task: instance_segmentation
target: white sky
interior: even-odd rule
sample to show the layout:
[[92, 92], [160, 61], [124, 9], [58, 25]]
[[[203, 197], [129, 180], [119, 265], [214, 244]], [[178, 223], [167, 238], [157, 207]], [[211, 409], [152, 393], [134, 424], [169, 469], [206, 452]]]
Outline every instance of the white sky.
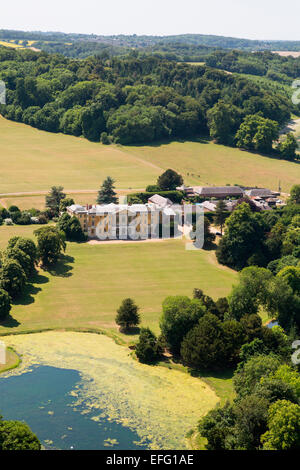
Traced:
[[300, 18], [300, 0], [290, 0], [286, 2], [280, 0], [80, 0], [15, 0], [11, 1], [3, 0], [0, 6], [0, 29], [6, 29], [54, 31], [103, 34], [146, 34], [161, 35], [191, 33], [210, 34], [257, 39], [279, 39], [300, 40], [299, 22]]

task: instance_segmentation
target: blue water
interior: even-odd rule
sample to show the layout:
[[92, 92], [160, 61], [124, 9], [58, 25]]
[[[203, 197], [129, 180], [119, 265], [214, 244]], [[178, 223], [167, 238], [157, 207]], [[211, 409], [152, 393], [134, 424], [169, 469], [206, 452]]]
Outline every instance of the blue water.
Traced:
[[[102, 411], [98, 409], [96, 413], [91, 413], [87, 416], [80, 413], [85, 407], [73, 409], [76, 399], [68, 394], [82, 381], [80, 375], [77, 371], [44, 366], [34, 366], [32, 371], [16, 376], [12, 376], [5, 378], [0, 378], [0, 414], [6, 419], [25, 421], [37, 435], [44, 446], [49, 449], [71, 449], [92, 450], [111, 449], [130, 450], [147, 448], [134, 443], [140, 439], [137, 434], [120, 424], [109, 421], [105, 418], [98, 422], [93, 421], [91, 417], [100, 415]], [[105, 440], [112, 439], [117, 440], [117, 444], [105, 446]], [[53, 445], [44, 441], [53, 441]]]

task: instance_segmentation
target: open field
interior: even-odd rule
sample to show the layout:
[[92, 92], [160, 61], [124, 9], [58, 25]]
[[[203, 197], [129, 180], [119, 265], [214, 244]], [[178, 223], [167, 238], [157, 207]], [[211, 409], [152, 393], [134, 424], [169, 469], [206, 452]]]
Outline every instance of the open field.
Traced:
[[[67, 191], [97, 190], [105, 177], [109, 175], [115, 179], [117, 190], [127, 190], [140, 189], [155, 182], [158, 176], [167, 168], [172, 168], [182, 173], [186, 184], [211, 185], [238, 184], [269, 187], [276, 190], [280, 179], [283, 192], [288, 192], [291, 186], [300, 180], [300, 164], [274, 159], [237, 149], [214, 144], [210, 142], [175, 142], [144, 146], [104, 146], [98, 143], [92, 143], [82, 138], [44, 132], [19, 123], [8, 121], [0, 117], [0, 163], [1, 167], [0, 178], [0, 194], [47, 191], [52, 185], [62, 185]], [[30, 200], [24, 208], [32, 205]]]
[[22, 46], [16, 43], [12, 42], [4, 41], [0, 41], [0, 46], [2, 46], [14, 48], [22, 48]]
[[[0, 207], [2, 206], [8, 208], [12, 205], [16, 205], [22, 210], [27, 210], [33, 208], [44, 210], [45, 208], [45, 193], [41, 194], [31, 195], [26, 194], [20, 195], [0, 196]], [[95, 204], [97, 197], [97, 191], [84, 191], [80, 192], [68, 192], [67, 197], [73, 198], [76, 203], [84, 205], [87, 204]], [[133, 190], [116, 190], [119, 199], [121, 203], [123, 198], [129, 193]], [[141, 187], [140, 190], [144, 190]]]
[[154, 146], [129, 147], [123, 148], [123, 150], [142, 159], [153, 163], [159, 166], [174, 168], [182, 174], [186, 182], [202, 185], [213, 185], [236, 184], [259, 186], [267, 187], [274, 190], [278, 189], [278, 183], [280, 179], [283, 192], [288, 192], [291, 186], [299, 181], [300, 175], [300, 167], [299, 163], [285, 161], [259, 155], [238, 149], [218, 145], [211, 143], [186, 142], [182, 143], [176, 142]]
[[116, 186], [121, 189], [142, 188], [156, 180], [163, 170], [152, 164], [129, 155], [116, 146], [112, 147], [90, 142], [85, 139], [59, 134], [43, 132], [25, 125], [8, 121], [0, 117], [0, 140], [1, 144], [0, 163], [1, 167], [0, 180], [0, 193], [27, 192], [48, 190], [52, 184], [62, 184], [66, 189], [73, 190], [97, 189], [108, 174], [116, 180]]
[[[69, 243], [65, 258], [51, 274], [40, 270], [33, 283], [29, 286], [23, 298], [16, 302], [12, 309], [12, 318], [0, 326], [0, 334], [51, 328], [72, 328], [105, 329], [114, 334], [118, 332], [114, 321], [116, 310], [124, 298], [133, 297], [139, 306], [143, 325], [151, 327], [157, 334], [162, 302], [168, 295], [191, 295], [195, 287], [201, 288], [215, 299], [228, 294], [237, 278], [236, 272], [218, 265], [213, 251], [186, 251], [182, 240], [168, 240], [157, 243], [137, 243], [93, 245]], [[31, 236], [34, 227], [2, 226], [0, 230], [0, 249], [4, 248], [9, 238], [15, 235]], [[135, 337], [122, 335], [123, 340], [131, 340]]]
[[300, 57], [300, 52], [298, 51], [272, 51], [272, 52], [284, 57], [291, 56], [295, 58]]

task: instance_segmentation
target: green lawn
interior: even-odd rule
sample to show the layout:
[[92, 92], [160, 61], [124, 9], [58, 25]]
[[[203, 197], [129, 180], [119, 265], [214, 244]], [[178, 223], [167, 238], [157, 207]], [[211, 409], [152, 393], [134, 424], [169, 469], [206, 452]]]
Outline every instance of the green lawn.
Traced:
[[[69, 243], [64, 261], [59, 264], [55, 272], [49, 273], [40, 270], [33, 284], [29, 286], [23, 298], [16, 302], [11, 313], [12, 319], [0, 327], [0, 334], [51, 328], [70, 328], [105, 329], [113, 333], [117, 332], [114, 321], [116, 310], [124, 298], [133, 297], [139, 306], [143, 324], [153, 328], [157, 334], [162, 302], [167, 295], [191, 295], [195, 287], [201, 288], [215, 299], [228, 294], [237, 277], [235, 272], [227, 268], [218, 266], [214, 252], [185, 250], [184, 242], [179, 240], [158, 241], [160, 242], [93, 245]], [[0, 230], [0, 249], [4, 247], [11, 236], [18, 235], [31, 236], [33, 228], [17, 226], [10, 227], [2, 226]]]
[[82, 138], [44, 132], [19, 123], [12, 122], [0, 117], [0, 163], [1, 167], [0, 178], [0, 194], [24, 192], [45, 191], [52, 185], [62, 184], [66, 190], [97, 190], [105, 177], [109, 175], [115, 178], [117, 189], [143, 189], [148, 184], [155, 183], [162, 171], [170, 167], [182, 173], [187, 184], [211, 185], [238, 184], [264, 186], [277, 190], [280, 179], [283, 191], [287, 192], [300, 179], [300, 164], [269, 158], [248, 152], [207, 142], [177, 142], [157, 144], [149, 146], [104, 146], [98, 143], [92, 143]]

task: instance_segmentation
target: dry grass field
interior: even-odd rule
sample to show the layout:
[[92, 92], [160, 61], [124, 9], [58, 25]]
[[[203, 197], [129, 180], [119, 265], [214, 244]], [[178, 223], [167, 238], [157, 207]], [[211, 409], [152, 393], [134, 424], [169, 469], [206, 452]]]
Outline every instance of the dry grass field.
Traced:
[[[277, 190], [279, 181], [284, 192], [288, 192], [291, 186], [300, 180], [300, 164], [274, 159], [237, 149], [214, 144], [210, 142], [175, 142], [144, 146], [104, 146], [98, 143], [92, 143], [82, 138], [44, 132], [19, 123], [8, 121], [0, 117], [0, 198], [8, 206], [14, 203], [25, 209], [34, 206], [41, 207], [44, 199], [43, 193], [53, 185], [62, 185], [67, 192], [75, 193], [77, 202], [91, 202], [103, 179], [110, 174], [116, 181], [116, 187], [121, 194], [135, 190], [140, 190], [156, 182], [158, 176], [167, 168], [173, 168], [182, 174], [186, 184], [212, 185], [238, 184], [269, 187]], [[22, 192], [33, 193], [25, 202]], [[82, 191], [94, 191], [92, 192], [83, 196]], [[11, 192], [15, 196], [8, 196]]]

